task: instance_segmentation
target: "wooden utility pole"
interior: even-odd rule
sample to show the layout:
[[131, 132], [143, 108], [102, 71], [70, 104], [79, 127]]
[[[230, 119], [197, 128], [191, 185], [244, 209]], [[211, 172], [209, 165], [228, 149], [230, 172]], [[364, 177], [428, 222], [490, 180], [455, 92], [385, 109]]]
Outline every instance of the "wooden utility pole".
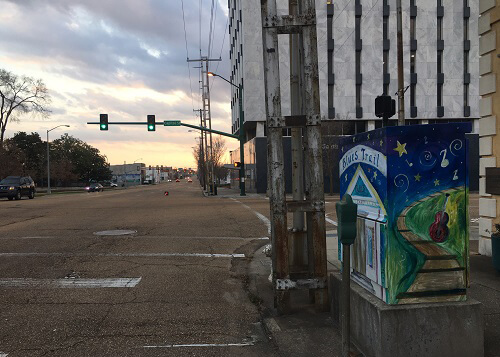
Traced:
[[[276, 0], [261, 0], [262, 12], [263, 36], [264, 77], [266, 96], [266, 102], [268, 153], [268, 175], [272, 229], [273, 278], [275, 305], [279, 313], [287, 313], [290, 308], [290, 289], [309, 289], [312, 294], [317, 310], [324, 311], [328, 309], [327, 288], [325, 214], [321, 141], [321, 128], [316, 23], [315, 0], [302, 0], [300, 10], [293, 15], [277, 16]], [[303, 73], [303, 83], [299, 85], [299, 94], [304, 102], [302, 112], [286, 117], [282, 116], [279, 67], [278, 34], [300, 34], [303, 50], [299, 57]], [[300, 199], [286, 202], [284, 176], [284, 159], [282, 135], [284, 127], [299, 128], [305, 135], [304, 150], [304, 165], [295, 169], [305, 171], [305, 184], [306, 200]], [[305, 212], [307, 227], [308, 275], [305, 279], [292, 279], [290, 275], [289, 234], [287, 223], [287, 212]], [[292, 68], [292, 83], [295, 72]], [[301, 109], [294, 106], [294, 112]], [[293, 13], [297, 7], [292, 6]], [[293, 91], [297, 88], [293, 83]]]
[[404, 93], [405, 91], [404, 86], [404, 73], [403, 50], [403, 41], [402, 18], [402, 5], [401, 0], [397, 0], [397, 58], [398, 80], [398, 125], [401, 126], [405, 125], [405, 110]]
[[[289, 44], [290, 50], [290, 93], [291, 115], [299, 115], [303, 114], [303, 99], [301, 93], [302, 82], [301, 49], [301, 34], [290, 34]], [[304, 212], [300, 211], [293, 212], [293, 221], [292, 232], [290, 238], [290, 262], [292, 273], [299, 273], [307, 267], [307, 243], [305, 231], [305, 227]], [[294, 201], [304, 201], [303, 139], [302, 127], [291, 127], [292, 174], [292, 192]], [[298, 0], [289, 0], [289, 9], [290, 15], [295, 16], [299, 15], [299, 5]]]

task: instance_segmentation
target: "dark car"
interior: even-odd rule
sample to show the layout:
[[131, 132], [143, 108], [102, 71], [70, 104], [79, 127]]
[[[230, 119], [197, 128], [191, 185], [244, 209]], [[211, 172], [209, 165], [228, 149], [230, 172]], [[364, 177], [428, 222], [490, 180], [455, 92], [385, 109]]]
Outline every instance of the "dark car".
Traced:
[[36, 190], [34, 182], [31, 177], [27, 176], [9, 176], [0, 181], [0, 197], [6, 197], [10, 200], [16, 199], [17, 200], [21, 200], [22, 196], [26, 196], [30, 199], [33, 199], [35, 196]]
[[102, 192], [104, 189], [103, 185], [102, 185], [98, 183], [91, 183], [89, 186], [85, 187], [85, 190], [88, 192]]

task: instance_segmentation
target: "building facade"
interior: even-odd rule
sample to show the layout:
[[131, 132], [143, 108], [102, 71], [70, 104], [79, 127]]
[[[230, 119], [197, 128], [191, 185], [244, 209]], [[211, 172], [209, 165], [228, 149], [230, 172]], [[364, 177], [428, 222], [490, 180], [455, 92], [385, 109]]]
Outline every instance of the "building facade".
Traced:
[[112, 181], [119, 186], [126, 186], [139, 185], [144, 182], [145, 174], [145, 163], [134, 163], [132, 164], [110, 165], [110, 169], [112, 172]]
[[[333, 120], [339, 135], [348, 135], [381, 127], [381, 120], [375, 116], [374, 104], [376, 96], [384, 94], [394, 96], [398, 89], [397, 72], [396, 24], [396, 0], [348, 0], [324, 1], [316, 0], [320, 88], [321, 96], [321, 114], [324, 120]], [[408, 87], [405, 94], [405, 116], [408, 124], [420, 124], [455, 121], [473, 121], [477, 133], [479, 124], [479, 48], [478, 25], [479, 10], [477, 1], [463, 0], [411, 0], [403, 2], [404, 70], [405, 83]], [[230, 55], [231, 63], [231, 81], [237, 85], [243, 84], [243, 107], [245, 115], [244, 130], [248, 139], [265, 135], [265, 101], [260, 0], [228, 0], [229, 8]], [[279, 35], [279, 42], [282, 106], [283, 115], [290, 115], [289, 56], [289, 35]], [[239, 132], [239, 108], [238, 89], [232, 88], [232, 133]], [[278, 0], [278, 15], [288, 14], [288, 0]]]
[[479, 127], [480, 143], [480, 169], [479, 232], [480, 236], [479, 245], [480, 254], [492, 256], [491, 235], [494, 230], [494, 225], [500, 223], [500, 190], [494, 188], [494, 184], [500, 180], [498, 176], [494, 176], [489, 168], [499, 168], [500, 148], [500, 102], [500, 38], [499, 34], [500, 24], [500, 2], [493, 0], [479, 0], [479, 7], [480, 15], [478, 28], [480, 36], [479, 52], [480, 56], [479, 65], [479, 72], [480, 76], [479, 88], [481, 96], [480, 105], [480, 123]]

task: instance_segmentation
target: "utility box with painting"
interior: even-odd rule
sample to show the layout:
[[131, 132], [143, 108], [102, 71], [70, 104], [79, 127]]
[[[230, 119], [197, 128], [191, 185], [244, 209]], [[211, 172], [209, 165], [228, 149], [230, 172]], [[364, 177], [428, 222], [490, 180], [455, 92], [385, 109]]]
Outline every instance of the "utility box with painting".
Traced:
[[[388, 127], [347, 137], [342, 139], [339, 165], [341, 198], [348, 193], [358, 206], [357, 237], [351, 249], [351, 273], [352, 279], [388, 304], [422, 303], [466, 300], [469, 270], [468, 179], [467, 142], [465, 135], [471, 131], [471, 123], [440, 124]], [[342, 259], [341, 245], [339, 243], [339, 259]]]

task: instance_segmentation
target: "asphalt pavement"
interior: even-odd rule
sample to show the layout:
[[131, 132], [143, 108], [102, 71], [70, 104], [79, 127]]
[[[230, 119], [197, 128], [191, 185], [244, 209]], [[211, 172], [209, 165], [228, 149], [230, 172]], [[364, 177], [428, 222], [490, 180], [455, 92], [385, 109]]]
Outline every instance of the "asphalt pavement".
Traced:
[[[276, 347], [265, 335], [258, 307], [249, 296], [247, 285], [247, 269], [253, 252], [267, 241], [267, 227], [244, 207], [233, 200], [204, 198], [197, 184], [183, 182], [77, 195], [54, 195], [16, 201], [0, 200], [0, 356], [277, 356]], [[117, 235], [117, 229], [131, 234]]]
[[[272, 263], [262, 250], [270, 235], [269, 200], [265, 195], [251, 194], [241, 198], [235, 190], [220, 189], [218, 196], [204, 197], [198, 185], [184, 181], [77, 195], [54, 195], [16, 201], [0, 200], [0, 356], [328, 356], [340, 356], [340, 335], [328, 313], [316, 313], [306, 294], [293, 292], [293, 314], [279, 317], [273, 307], [273, 293], [268, 279]], [[482, 302], [485, 315], [485, 356], [500, 357], [500, 326], [497, 322], [500, 311], [500, 275], [491, 269], [488, 258], [477, 255], [473, 249], [471, 258], [472, 276], [470, 296]], [[326, 231], [329, 271], [338, 270], [335, 204], [339, 196], [326, 196]], [[476, 197], [471, 197], [471, 221], [474, 215]], [[352, 356], [360, 355], [353, 346]]]

